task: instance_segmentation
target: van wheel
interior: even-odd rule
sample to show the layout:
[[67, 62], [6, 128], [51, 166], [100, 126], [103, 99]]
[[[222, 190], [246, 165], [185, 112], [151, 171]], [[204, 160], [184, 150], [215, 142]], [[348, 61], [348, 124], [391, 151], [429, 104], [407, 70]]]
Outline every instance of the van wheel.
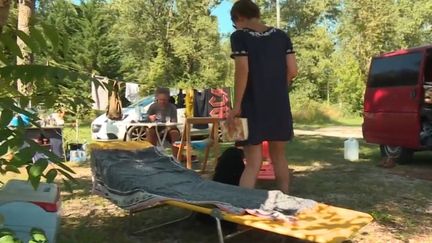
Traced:
[[394, 159], [396, 163], [403, 164], [409, 163], [412, 160], [414, 151], [410, 149], [401, 147], [402, 146], [400, 146], [380, 145], [381, 156], [387, 158], [392, 158]]
[[132, 126], [128, 131], [126, 135], [126, 141], [145, 141], [146, 139], [146, 133], [147, 129], [146, 127], [138, 126]]

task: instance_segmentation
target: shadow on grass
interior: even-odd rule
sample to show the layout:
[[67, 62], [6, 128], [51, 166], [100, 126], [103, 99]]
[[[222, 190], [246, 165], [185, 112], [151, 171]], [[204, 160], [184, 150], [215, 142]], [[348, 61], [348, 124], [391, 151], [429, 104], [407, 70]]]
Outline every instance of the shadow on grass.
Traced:
[[[175, 242], [179, 243], [200, 242], [218, 242], [218, 238], [215, 224], [204, 224], [197, 220], [193, 217], [185, 221], [149, 231], [138, 236], [133, 236], [129, 233], [141, 228], [146, 228], [187, 215], [190, 211], [169, 206], [157, 207], [142, 211], [132, 217], [129, 216], [128, 212], [119, 208], [112, 202], [97, 195], [91, 195], [91, 175], [84, 175], [81, 170], [80, 177], [76, 179], [78, 183], [72, 185], [74, 193], [62, 193], [62, 212], [63, 210], [61, 229], [59, 237], [59, 242], [84, 242], [88, 243], [111, 242], [164, 242], [168, 243]], [[249, 243], [252, 239], [258, 242], [281, 242], [281, 236], [265, 232], [255, 230], [234, 238], [231, 242]], [[286, 242], [303, 242], [294, 239]], [[80, 165], [81, 169], [91, 169]], [[63, 185], [62, 192], [65, 189]]]
[[311, 166], [315, 163], [319, 163], [323, 166], [327, 165], [328, 166], [345, 165], [349, 164], [362, 163], [362, 164], [375, 162], [379, 160], [380, 156], [376, 146], [364, 143], [362, 140], [359, 140], [360, 146], [360, 162], [350, 163], [343, 159], [344, 153], [344, 144], [345, 138], [317, 136], [296, 136], [294, 140], [287, 145], [287, 155], [290, 165], [303, 166]]
[[[432, 222], [430, 214], [426, 212], [431, 205], [432, 199], [432, 182], [419, 177], [415, 172], [432, 175], [432, 153], [424, 152], [416, 154], [411, 164], [407, 165], [400, 165], [393, 169], [384, 169], [376, 166], [380, 160], [379, 146], [367, 144], [360, 140], [360, 160], [356, 162], [351, 162], [343, 160], [343, 143], [344, 139], [331, 137], [309, 136], [300, 136], [287, 146], [287, 154], [291, 167], [300, 169], [296, 172], [292, 186], [292, 195], [312, 199], [332, 205], [367, 212], [373, 215], [378, 222], [396, 230], [397, 234], [404, 236], [413, 235], [431, 230], [430, 226]], [[262, 181], [261, 185], [265, 188], [274, 188], [274, 183]]]
[[[292, 187], [292, 195], [312, 199], [332, 205], [366, 212], [372, 214], [379, 223], [393, 230], [402, 237], [408, 237], [430, 229], [432, 220], [425, 210], [432, 200], [432, 182], [404, 177], [392, 174], [393, 171], [413, 169], [432, 170], [431, 153], [422, 153], [418, 155], [411, 165], [399, 166], [392, 170], [381, 169], [375, 166], [380, 158], [377, 146], [365, 144], [360, 140], [361, 152], [361, 160], [357, 162], [348, 162], [343, 159], [343, 139], [331, 137], [309, 136], [299, 136], [287, 146], [287, 152], [290, 163], [296, 170]], [[62, 195], [63, 207], [62, 227], [59, 242], [178, 242], [217, 242], [217, 234], [214, 224], [206, 225], [191, 219], [184, 222], [147, 232], [141, 237], [131, 237], [127, 234], [131, 229], [129, 224], [127, 212], [115, 206], [112, 202], [95, 195], [91, 195], [91, 175], [84, 175], [78, 179], [80, 184], [74, 186], [75, 193]], [[185, 210], [172, 207], [161, 207], [144, 211], [135, 216], [132, 224], [133, 228], [148, 227], [187, 214]], [[273, 234], [255, 230], [235, 238], [229, 242], [280, 242], [281, 238]], [[259, 188], [275, 189], [275, 182], [259, 182]], [[223, 144], [222, 149], [230, 146]], [[300, 242], [293, 240], [287, 242]]]

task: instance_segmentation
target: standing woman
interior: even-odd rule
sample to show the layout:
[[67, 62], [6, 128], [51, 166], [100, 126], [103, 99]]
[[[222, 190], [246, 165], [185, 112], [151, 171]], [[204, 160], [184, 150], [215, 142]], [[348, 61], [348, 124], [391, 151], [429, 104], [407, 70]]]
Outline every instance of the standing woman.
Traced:
[[262, 154], [261, 145], [263, 141], [269, 141], [270, 154], [279, 188], [284, 194], [289, 192], [289, 176], [288, 163], [285, 156], [285, 149], [287, 141], [291, 140], [293, 136], [293, 126], [288, 91], [288, 87], [292, 84], [292, 80], [297, 74], [297, 66], [292, 43], [286, 33], [281, 30], [267, 26], [260, 21], [260, 11], [257, 5], [250, 0], [240, 0], [235, 2], [231, 10], [231, 18], [235, 26], [236, 30], [231, 36], [232, 57], [235, 62], [235, 94], [234, 107], [227, 119], [228, 126], [232, 128], [234, 117], [244, 117], [248, 119], [249, 139], [238, 144], [243, 145], [247, 164], [240, 181], [240, 186], [248, 188], [254, 188], [262, 161]]

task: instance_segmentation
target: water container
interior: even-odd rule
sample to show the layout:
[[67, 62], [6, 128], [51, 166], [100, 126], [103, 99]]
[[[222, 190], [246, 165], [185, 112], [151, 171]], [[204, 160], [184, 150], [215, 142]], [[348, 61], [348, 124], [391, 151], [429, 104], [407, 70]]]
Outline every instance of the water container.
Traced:
[[79, 159], [80, 153], [79, 155], [79, 150], [70, 150], [70, 159], [68, 159], [72, 162], [80, 162], [80, 157]]
[[72, 162], [81, 163], [86, 161], [86, 156], [85, 151], [81, 150], [71, 150], [70, 153], [70, 161]]
[[358, 141], [354, 138], [350, 138], [345, 141], [344, 142], [344, 159], [346, 160], [353, 161], [357, 161], [359, 158], [359, 145]]

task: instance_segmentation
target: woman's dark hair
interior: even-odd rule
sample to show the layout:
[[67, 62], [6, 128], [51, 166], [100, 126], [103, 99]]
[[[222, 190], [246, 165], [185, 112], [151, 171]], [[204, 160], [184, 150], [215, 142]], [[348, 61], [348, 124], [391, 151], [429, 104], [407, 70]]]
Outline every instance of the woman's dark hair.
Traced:
[[250, 0], [237, 0], [239, 1], [235, 2], [232, 8], [230, 13], [231, 15], [231, 19], [234, 23], [236, 21], [241, 17], [243, 17], [249, 19], [256, 18], [260, 18], [260, 12], [259, 8], [255, 3]]

